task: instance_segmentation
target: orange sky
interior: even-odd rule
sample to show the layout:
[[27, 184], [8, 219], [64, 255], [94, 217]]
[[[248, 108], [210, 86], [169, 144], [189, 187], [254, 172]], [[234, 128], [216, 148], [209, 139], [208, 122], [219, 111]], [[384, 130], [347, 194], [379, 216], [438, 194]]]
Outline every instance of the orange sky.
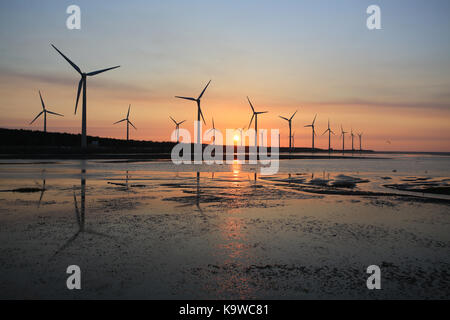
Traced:
[[[29, 127], [29, 122], [41, 111], [38, 90], [42, 93], [49, 110], [64, 114], [64, 119], [48, 115], [48, 131], [80, 133], [81, 113], [73, 114], [79, 76], [49, 45], [54, 44], [86, 72], [120, 64], [120, 68], [88, 79], [88, 135], [125, 138], [125, 124], [111, 125], [124, 117], [128, 106], [132, 104], [131, 119], [138, 129], [130, 132], [131, 139], [168, 141], [173, 128], [169, 115], [180, 121], [187, 120], [184, 127], [192, 132], [196, 111], [195, 103], [173, 98], [177, 95], [197, 97], [209, 79], [213, 81], [203, 97], [202, 106], [209, 129], [214, 115], [217, 130], [247, 126], [252, 113], [245, 96], [250, 96], [257, 110], [270, 112], [259, 117], [259, 128], [280, 128], [282, 146], [288, 146], [288, 125], [277, 116], [289, 116], [298, 108], [293, 124], [296, 147], [311, 147], [311, 128], [303, 128], [318, 114], [316, 125], [318, 134], [322, 134], [330, 117], [332, 128], [338, 134], [341, 123], [346, 131], [364, 131], [363, 148], [378, 150], [419, 151], [450, 151], [450, 38], [444, 37], [442, 30], [449, 30], [448, 1], [419, 2], [406, 6], [399, 1], [380, 1], [383, 13], [383, 30], [369, 31], [365, 23], [367, 2], [275, 1], [247, 1], [211, 2], [199, 0], [188, 4], [184, 2], [136, 2], [133, 6], [120, 2], [80, 1], [84, 19], [81, 30], [68, 31], [64, 23], [65, 6], [61, 5], [15, 2], [2, 3], [0, 25], [2, 32], [0, 67], [0, 127], [42, 129], [42, 118]], [[318, 136], [315, 147], [327, 148], [327, 136]], [[341, 148], [341, 140], [335, 136], [332, 145], [335, 149]]]

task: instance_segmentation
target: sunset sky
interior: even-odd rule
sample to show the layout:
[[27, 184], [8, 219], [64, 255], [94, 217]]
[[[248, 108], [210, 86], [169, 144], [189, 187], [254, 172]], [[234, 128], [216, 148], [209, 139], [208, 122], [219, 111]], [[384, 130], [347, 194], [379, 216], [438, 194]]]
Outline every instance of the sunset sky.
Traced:
[[[76, 92], [79, 76], [49, 44], [54, 44], [86, 72], [116, 65], [120, 68], [88, 79], [88, 135], [125, 138], [125, 125], [112, 123], [125, 117], [128, 105], [132, 104], [131, 119], [138, 129], [130, 133], [132, 139], [168, 141], [173, 128], [169, 115], [180, 121], [187, 120], [184, 127], [192, 132], [196, 111], [194, 102], [175, 99], [175, 95], [196, 97], [211, 78], [211, 83], [202, 101], [203, 112], [210, 128], [213, 115], [217, 129], [247, 127], [252, 113], [245, 96], [249, 95], [257, 110], [270, 112], [258, 118], [260, 128], [280, 128], [282, 146], [288, 145], [288, 125], [277, 116], [289, 116], [298, 109], [293, 125], [296, 146], [311, 146], [311, 128], [304, 128], [317, 113], [317, 133], [322, 134], [330, 117], [333, 130], [338, 133], [341, 123], [346, 131], [364, 131], [364, 148], [379, 150], [420, 151], [450, 151], [450, 1], [362, 1], [299, 1], [232, 0], [222, 1], [16, 1], [0, 2], [0, 127], [42, 130], [42, 119], [27, 125], [41, 110], [38, 93], [40, 89], [49, 110], [64, 114], [64, 118], [48, 115], [48, 131], [79, 133], [81, 129], [81, 111], [74, 115]], [[381, 8], [382, 30], [369, 31], [366, 27], [366, 7], [377, 3]], [[66, 7], [74, 3], [81, 7], [81, 30], [67, 30], [66, 25]], [[316, 147], [326, 148], [329, 140], [324, 136], [316, 139]], [[335, 149], [341, 148], [341, 140], [336, 135], [332, 142]]]

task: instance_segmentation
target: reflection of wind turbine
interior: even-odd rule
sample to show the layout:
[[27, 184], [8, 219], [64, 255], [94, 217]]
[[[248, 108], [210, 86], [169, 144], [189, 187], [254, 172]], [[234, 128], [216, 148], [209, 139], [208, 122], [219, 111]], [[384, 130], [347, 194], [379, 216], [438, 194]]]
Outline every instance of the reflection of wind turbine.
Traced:
[[134, 127], [133, 128], [137, 130], [137, 129], [131, 122], [129, 119], [130, 109], [131, 105], [130, 103], [128, 110], [126, 118], [125, 118], [114, 123], [112, 124], [115, 124], [125, 121], [127, 122], [127, 133], [126, 137], [127, 137], [126, 139], [128, 142], [129, 138], [129, 124], [132, 124], [130, 125]]
[[216, 131], [219, 131], [215, 128], [214, 119], [213, 117], [212, 119], [212, 129], [210, 129], [206, 132], [212, 131], [213, 133], [213, 143], [215, 146], [216, 136]]
[[85, 228], [85, 210], [86, 180], [85, 176], [86, 170], [82, 168], [81, 175], [81, 212], [78, 207], [78, 203], [74, 190], [73, 196], [75, 211], [76, 218], [78, 227], [78, 231], [70, 238], [66, 242], [66, 243], [57, 250], [53, 256], [54, 257], [60, 252], [67, 248], [81, 233], [88, 233], [94, 235], [105, 237], [112, 238], [111, 236], [91, 230]]
[[331, 134], [335, 135], [335, 134], [330, 128], [330, 122], [328, 118], [328, 126], [327, 130], [325, 130], [323, 134], [321, 135], [323, 135], [328, 132], [329, 139], [328, 150], [330, 153], [331, 149]]
[[289, 149], [290, 151], [292, 147], [291, 143], [292, 137], [291, 132], [292, 128], [291, 124], [292, 126], [292, 120], [295, 115], [298, 112], [296, 111], [289, 119], [284, 117], [280, 116], [279, 117], [287, 121], [288, 121], [289, 127]]
[[44, 114], [44, 132], [46, 132], [47, 114], [48, 113], [55, 115], [62, 116], [64, 115], [57, 113], [56, 113], [46, 109], [43, 99], [39, 90], [40, 101], [41, 100], [42, 109], [44, 109], [30, 122], [30, 126], [36, 120], [43, 114]]
[[86, 128], [87, 106], [87, 98], [86, 94], [87, 86], [87, 80], [86, 82], [88, 76], [93, 76], [119, 67], [121, 66], [116, 66], [87, 73], [82, 72], [81, 69], [68, 58], [52, 44], [52, 47], [72, 66], [81, 76], [78, 86], [77, 97], [75, 107], [75, 114], [76, 114], [78, 102], [79, 100], [81, 89], [83, 89], [82, 116], [82, 138], [81, 145], [84, 149], [87, 145]]
[[304, 127], [311, 127], [312, 129], [312, 149], [314, 152], [314, 139], [316, 135], [315, 130], [315, 122], [317, 115], [318, 114], [316, 114], [311, 125], [307, 125]]
[[[177, 98], [194, 101], [197, 103], [198, 110], [197, 115], [197, 121], [200, 122], [200, 115], [203, 120], [204, 124], [206, 125], [203, 114], [201, 108], [201, 99], [204, 93], [209, 85], [211, 81], [212, 80], [210, 80], [205, 87], [197, 99], [191, 97], [175, 96]], [[197, 144], [200, 144], [201, 133], [200, 130], [200, 125], [198, 125], [197, 132]]]
[[342, 144], [342, 151], [344, 154], [345, 150], [345, 134], [349, 132], [345, 132], [343, 129], [342, 125], [341, 124], [341, 128]]
[[363, 133], [361, 132], [362, 133], [358, 133], [359, 141], [359, 148], [361, 152], [362, 150], [362, 144], [361, 140], [362, 142], [362, 137]]
[[187, 120], [184, 120], [180, 122], [178, 122], [175, 120], [170, 116], [168, 117], [174, 122], [176, 126], [177, 136], [177, 143], [179, 143], [179, 126]]
[[248, 127], [249, 129], [252, 123], [254, 117], [255, 119], [255, 147], [257, 148], [258, 145], [257, 140], [257, 125], [258, 115], [261, 114], [267, 113], [267, 111], [260, 112], [256, 112], [249, 98], [248, 96], [247, 99], [251, 107], [253, 113], [252, 116], [251, 120]]

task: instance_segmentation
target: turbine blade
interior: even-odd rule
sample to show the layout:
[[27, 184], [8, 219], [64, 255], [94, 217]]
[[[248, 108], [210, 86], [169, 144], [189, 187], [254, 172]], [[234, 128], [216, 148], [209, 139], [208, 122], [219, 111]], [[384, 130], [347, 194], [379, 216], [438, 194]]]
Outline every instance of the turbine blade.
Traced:
[[210, 80], [205, 87], [199, 96], [197, 100], [200, 100], [204, 93], [208, 87], [211, 81], [212, 80]]
[[81, 69], [67, 57], [59, 50], [52, 44], [50, 45], [67, 61], [78, 73], [82, 74]]
[[30, 126], [37, 118], [39, 118], [40, 115], [44, 113], [44, 111], [42, 111], [30, 122]]
[[177, 126], [178, 124], [170, 115], [169, 117]]
[[75, 113], [76, 115], [78, 103], [82, 87], [83, 87], [84, 83], [83, 78], [81, 78], [79, 82], [78, 88], [76, 102], [74, 115]]
[[254, 114], [255, 112], [255, 111], [253, 106], [248, 96], [247, 97], [247, 98], [253, 112]]
[[45, 111], [47, 112], [54, 115], [63, 116], [63, 115], [58, 113], [47, 110]]
[[296, 112], [293, 114], [289, 120], [292, 120], [298, 111], [297, 109]]
[[249, 129], [252, 123], [253, 119], [255, 115], [253, 112], [253, 114], [251, 120], [249, 124], [248, 129]]
[[321, 135], [323, 135], [329, 131], [329, 129], [328, 129], [326, 130], [325, 130], [323, 134]]
[[45, 110], [45, 105], [40, 91], [39, 90], [39, 94], [42, 106], [43, 110]]
[[130, 110], [131, 104], [130, 104], [128, 109], [127, 118], [129, 117]]
[[269, 112], [267, 111], [263, 111], [265, 112], [256, 112], [256, 114], [264, 114]]
[[89, 76], [93, 76], [110, 70], [115, 69], [121, 67], [119, 66], [116, 66], [108, 68], [95, 71], [87, 73], [86, 75]]
[[315, 119], [316, 121], [317, 114], [316, 114], [312, 123], [313, 126], [315, 123]]
[[212, 118], [212, 123], [213, 129], [215, 129], [214, 118]]
[[180, 122], [176, 125], [180, 125], [186, 121], [187, 120], [184, 120]]
[[279, 117], [287, 121], [288, 121], [290, 120], [284, 117], [280, 116]]
[[196, 101], [198, 100], [190, 97], [176, 96], [174, 97], [177, 98], [184, 99], [187, 100]]
[[133, 128], [137, 130], [137, 129], [133, 124], [132, 122], [128, 120], [128, 123], [133, 126]]
[[303, 127], [312, 127], [312, 125], [306, 125]]
[[127, 120], [126, 118], [121, 120], [120, 120], [112, 124], [116, 124]]
[[206, 126], [206, 122], [203, 115], [201, 108], [199, 107], [200, 114], [203, 121]]

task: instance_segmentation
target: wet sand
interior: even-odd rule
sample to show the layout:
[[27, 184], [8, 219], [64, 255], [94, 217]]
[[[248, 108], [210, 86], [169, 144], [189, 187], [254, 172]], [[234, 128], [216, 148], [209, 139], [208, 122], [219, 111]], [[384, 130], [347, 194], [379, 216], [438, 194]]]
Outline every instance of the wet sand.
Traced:
[[[313, 164], [285, 162], [279, 174], [272, 176], [258, 176], [256, 168], [236, 164], [211, 173], [212, 168], [202, 167], [198, 173], [190, 168], [183, 172], [169, 164], [108, 164], [90, 161], [61, 161], [57, 163], [11, 164], [0, 166], [0, 243], [0, 299], [43, 298], [79, 299], [84, 298], [213, 299], [341, 299], [401, 299], [450, 299], [450, 200], [447, 195], [385, 186], [412, 183], [416, 187], [438, 182], [444, 187], [448, 180], [444, 172], [422, 172], [418, 174], [380, 170], [374, 172], [318, 171]], [[80, 265], [82, 272], [82, 291], [66, 290], [66, 267], [72, 264]], [[371, 291], [366, 288], [366, 268], [373, 264], [380, 266], [382, 274], [382, 290]]]

